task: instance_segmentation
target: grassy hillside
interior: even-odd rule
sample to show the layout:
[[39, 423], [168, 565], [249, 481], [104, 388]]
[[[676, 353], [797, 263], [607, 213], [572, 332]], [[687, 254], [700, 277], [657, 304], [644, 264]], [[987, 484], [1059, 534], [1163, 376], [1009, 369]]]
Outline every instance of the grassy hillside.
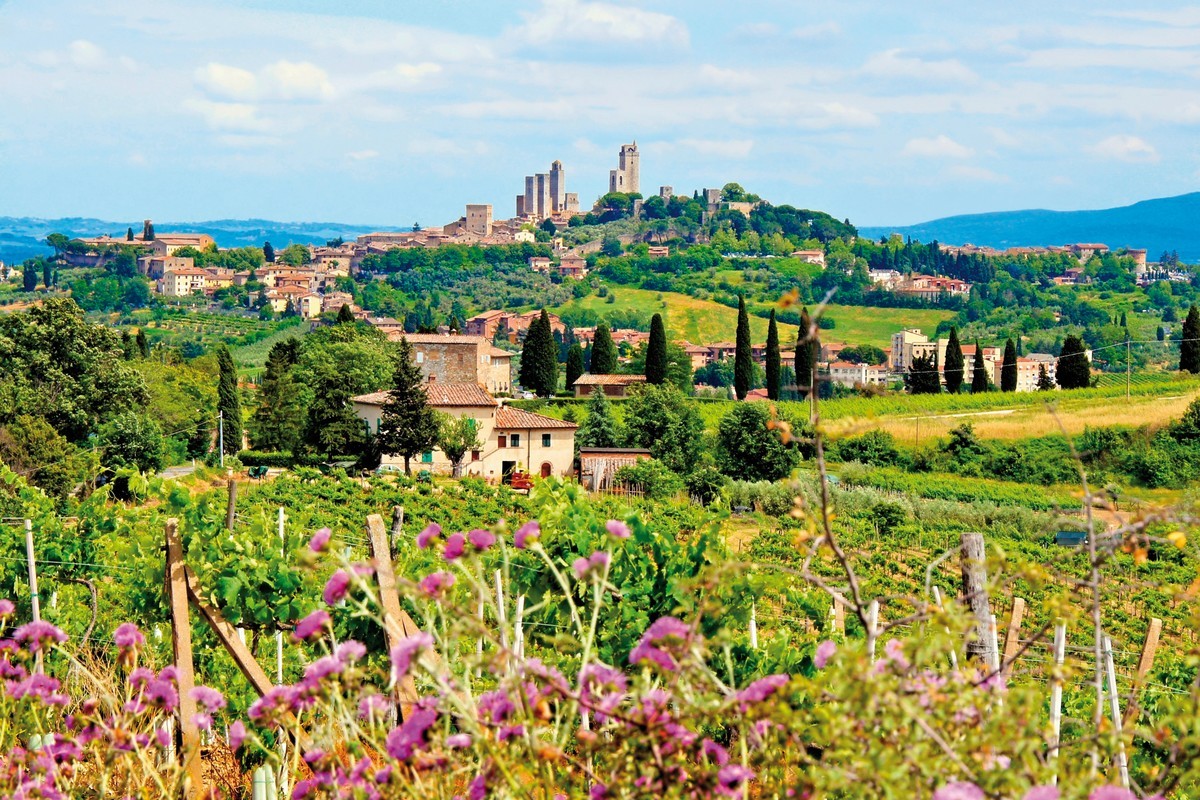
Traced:
[[[558, 313], [579, 309], [591, 310], [603, 318], [615, 310], [632, 310], [647, 316], [662, 313], [670, 336], [699, 344], [735, 340], [737, 310], [715, 302], [671, 292], [658, 292], [617, 285], [609, 285], [610, 296], [616, 297], [614, 303], [607, 303], [608, 298], [593, 295], [572, 301], [553, 310]], [[887, 349], [892, 333], [901, 328], [916, 327], [931, 335], [939, 322], [953, 316], [950, 311], [894, 309], [831, 305], [826, 315], [835, 321], [836, 327], [825, 332], [825, 338], [831, 341], [843, 341], [853, 344], [872, 344]], [[755, 342], [766, 341], [767, 319], [751, 315], [752, 336]], [[781, 340], [786, 343], [796, 338], [796, 325], [780, 325]], [[768, 311], [768, 306], [752, 306], [751, 311]]]

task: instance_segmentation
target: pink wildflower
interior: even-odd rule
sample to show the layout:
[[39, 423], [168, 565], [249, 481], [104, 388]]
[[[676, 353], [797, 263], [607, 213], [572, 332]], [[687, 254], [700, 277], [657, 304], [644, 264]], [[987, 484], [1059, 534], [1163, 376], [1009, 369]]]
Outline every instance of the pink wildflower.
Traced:
[[7, 617], [12, 615], [15, 611], [15, 606], [12, 601], [5, 599], [0, 599], [0, 617]]
[[813, 661], [817, 669], [823, 669], [829, 660], [837, 652], [837, 646], [832, 640], [825, 640], [817, 647]]
[[453, 562], [464, 554], [466, 537], [461, 532], [452, 534], [447, 540], [443, 553], [443, 558], [448, 562]]
[[608, 520], [605, 527], [609, 534], [617, 538], [622, 539], [629, 538], [630, 534], [629, 526], [625, 522], [617, 520]]
[[688, 644], [691, 638], [691, 629], [683, 622], [673, 617], [661, 617], [650, 626], [629, 656], [630, 663], [635, 665], [647, 660], [664, 669], [674, 670], [679, 666], [668, 649], [676, 649], [677, 643]]
[[114, 633], [114, 642], [118, 648], [125, 649], [131, 649], [139, 647], [145, 643], [144, 635], [140, 631], [135, 624], [127, 622], [120, 625]]
[[423, 593], [432, 598], [436, 597], [454, 585], [456, 580], [454, 575], [446, 572], [436, 572], [427, 576], [420, 581], [419, 586]]
[[323, 594], [323, 598], [326, 604], [332, 606], [339, 602], [346, 596], [350, 581], [350, 576], [344, 569], [339, 569], [330, 576], [325, 586]]
[[1114, 785], [1106, 785], [1096, 788], [1089, 796], [1089, 800], [1136, 800], [1136, 796], [1130, 790]]
[[430, 523], [417, 537], [417, 544], [420, 549], [426, 549], [442, 532], [441, 526], [436, 523]]
[[386, 741], [386, 749], [389, 755], [397, 760], [406, 761], [410, 759], [416, 750], [420, 749], [426, 744], [425, 733], [436, 721], [438, 715], [431, 709], [419, 708], [399, 727], [392, 730], [389, 734]]
[[308, 641], [318, 634], [330, 624], [330, 615], [322, 609], [318, 609], [309, 614], [296, 625], [292, 635], [293, 641]]
[[985, 794], [976, 784], [969, 782], [953, 782], [945, 785], [936, 790], [933, 795], [932, 800], [985, 800]]
[[789, 682], [789, 676], [785, 674], [775, 674], [756, 680], [735, 695], [740, 711], [744, 713], [749, 707], [763, 702]]
[[332, 533], [330, 528], [326, 527], [316, 531], [311, 538], [308, 546], [311, 552], [316, 553], [321, 553], [325, 550], [329, 543]]
[[434, 639], [427, 632], [419, 632], [400, 641], [391, 651], [390, 655], [392, 663], [392, 680], [398, 681], [405, 677], [410, 670], [413, 661], [422, 650], [433, 647]]
[[496, 538], [491, 532], [483, 529], [474, 529], [468, 533], [467, 539], [472, 546], [478, 551], [484, 551], [494, 545]]
[[66, 642], [68, 637], [58, 628], [50, 623], [42, 621], [28, 623], [17, 628], [14, 634], [14, 638], [17, 642], [28, 645], [28, 649], [32, 652], [36, 652], [48, 644]]
[[193, 688], [191, 692], [191, 698], [208, 711], [216, 711], [225, 707], [226, 701], [221, 692], [213, 688], [201, 685]]
[[244, 724], [241, 720], [237, 720], [229, 727], [229, 736], [228, 745], [232, 751], [237, 752], [244, 742], [247, 737], [247, 733]]
[[742, 795], [741, 787], [746, 783], [754, 779], [754, 772], [738, 764], [727, 764], [718, 771], [718, 792], [731, 797], [737, 797]]
[[1060, 792], [1056, 786], [1049, 785], [1032, 787], [1024, 796], [1022, 800], [1059, 800]]
[[527, 522], [518, 529], [514, 536], [514, 546], [518, 549], [524, 549], [537, 541], [540, 537], [540, 525], [536, 520]]

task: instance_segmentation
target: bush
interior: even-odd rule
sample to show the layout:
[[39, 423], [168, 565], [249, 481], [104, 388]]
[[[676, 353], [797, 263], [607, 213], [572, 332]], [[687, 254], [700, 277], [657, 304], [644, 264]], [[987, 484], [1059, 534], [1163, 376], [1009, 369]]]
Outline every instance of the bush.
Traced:
[[640, 486], [646, 499], [664, 499], [679, 494], [684, 488], [684, 481], [680, 476], [668, 469], [662, 462], [655, 459], [643, 459], [634, 464], [623, 467], [617, 470], [614, 477], [619, 482]]
[[722, 490], [728, 480], [714, 467], [710, 465], [701, 467], [685, 477], [684, 482], [689, 495], [695, 498], [705, 505], [709, 505], [720, 496]]
[[899, 465], [906, 460], [896, 446], [894, 437], [890, 433], [880, 430], [873, 430], [861, 435], [841, 440], [833, 445], [833, 454], [836, 459], [842, 461], [855, 461], [870, 465], [885, 466]]
[[244, 466], [265, 466], [275, 468], [291, 468], [302, 465], [315, 466], [324, 462], [324, 457], [315, 454], [305, 455], [296, 455], [291, 453], [244, 450], [239, 452], [237, 458]]

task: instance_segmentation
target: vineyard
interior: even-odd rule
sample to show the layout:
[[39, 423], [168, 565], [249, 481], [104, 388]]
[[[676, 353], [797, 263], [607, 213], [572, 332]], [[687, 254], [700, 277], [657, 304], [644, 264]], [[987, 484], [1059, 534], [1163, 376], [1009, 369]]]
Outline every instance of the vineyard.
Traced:
[[181, 348], [185, 354], [198, 354], [206, 352], [219, 345], [225, 345], [233, 349], [239, 362], [251, 367], [262, 367], [271, 345], [284, 338], [298, 335], [307, 329], [307, 324], [299, 320], [261, 321], [257, 317], [180, 308], [153, 311], [133, 312], [123, 323], [144, 330], [151, 348]]

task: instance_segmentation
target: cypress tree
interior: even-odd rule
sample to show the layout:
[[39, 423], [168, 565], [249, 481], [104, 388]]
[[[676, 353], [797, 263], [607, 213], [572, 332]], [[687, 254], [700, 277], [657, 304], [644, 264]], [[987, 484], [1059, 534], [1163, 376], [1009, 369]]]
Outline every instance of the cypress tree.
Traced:
[[1157, 341], [1161, 342], [1165, 341], [1165, 330], [1163, 326], [1159, 325], [1156, 330], [1156, 335]]
[[572, 344], [568, 350], [566, 362], [565, 384], [568, 391], [571, 391], [574, 383], [585, 371], [584, 364], [584, 355], [581, 346], [577, 342]]
[[744, 296], [739, 296], [739, 302], [735, 346], [734, 385], [736, 396], [739, 401], [744, 400], [750, 390], [753, 378], [752, 348], [750, 326]]
[[945, 383], [947, 391], [952, 394], [958, 393], [965, 379], [965, 363], [956, 327], [951, 327], [949, 334], [944, 367]]
[[301, 396], [301, 385], [291, 370], [298, 358], [298, 339], [276, 343], [269, 352], [259, 391], [259, 404], [251, 416], [249, 427], [250, 442], [255, 449], [280, 452], [295, 452], [303, 434], [304, 411]]
[[1124, 328], [1128, 328], [1127, 313], [1124, 311], [1122, 311], [1120, 317], [1120, 326]]
[[384, 454], [402, 456], [406, 474], [410, 474], [410, 461], [412, 457], [430, 450], [436, 445], [440, 432], [440, 425], [435, 410], [429, 406], [420, 368], [415, 361], [411, 346], [405, 338], [401, 338], [396, 356], [396, 364], [390, 393], [382, 408], [379, 433], [377, 439], [380, 452]]
[[610, 401], [600, 387], [595, 387], [587, 405], [587, 416], [579, 426], [576, 436], [577, 445], [585, 447], [614, 447], [618, 445], [620, 437], [616, 421], [613, 415]]
[[781, 371], [781, 360], [778, 330], [774, 308], [770, 313], [765, 354], [765, 377], [768, 399], [775, 401], [780, 399]]
[[1017, 356], [1015, 342], [1010, 338], [1006, 340], [1001, 369], [1001, 391], [1006, 392], [1011, 392], [1016, 390], [1017, 386]]
[[336, 324], [352, 323], [355, 322], [355, 318], [348, 304], [343, 304], [339, 309], [336, 320]]
[[523, 387], [543, 397], [549, 397], [556, 391], [558, 375], [557, 350], [547, 312], [543, 308], [540, 316], [534, 320], [527, 331], [523, 345], [519, 378]]
[[1039, 374], [1037, 384], [1037, 389], [1040, 391], [1046, 391], [1053, 390], [1054, 384], [1049, 377], [1045, 364], [1039, 364]]
[[147, 338], [143, 328], [139, 328], [136, 337], [136, 345], [141, 358], [144, 360], [149, 358], [149, 347]]
[[134, 241], [134, 234], [131, 226], [127, 228], [126, 241], [130, 242]]
[[1070, 389], [1087, 388], [1090, 383], [1090, 364], [1082, 341], [1078, 336], [1068, 335], [1064, 341], [1057, 365], [1056, 376], [1057, 382], [1062, 389]]
[[939, 394], [941, 390], [941, 381], [936, 359], [936, 352], [923, 356], [914, 356], [909, 371], [904, 377], [910, 394]]
[[218, 395], [218, 409], [223, 420], [224, 436], [223, 452], [227, 455], [235, 454], [241, 450], [242, 429], [242, 416], [239, 397], [237, 372], [230, 351], [223, 345], [217, 350], [217, 359], [219, 370]]
[[1195, 305], [1191, 305], [1182, 327], [1180, 349], [1180, 363], [1179, 370], [1195, 374], [1200, 373], [1200, 313]]
[[795, 348], [794, 367], [797, 395], [799, 399], [804, 399], [813, 388], [816, 359], [815, 354], [815, 342], [808, 339], [812, 321], [805, 306], [801, 313], [801, 320]]
[[43, 262], [43, 283], [46, 289], [50, 289], [54, 282], [54, 262], [48, 259]]
[[617, 364], [616, 350], [612, 340], [609, 325], [605, 322], [600, 322], [596, 328], [594, 339], [591, 349], [590, 368], [590, 374], [610, 374], [615, 371]]
[[262, 250], [263, 248], [264, 259], [266, 263], [273, 263], [275, 260], [275, 250], [269, 241], [265, 241]]
[[661, 314], [655, 313], [651, 320], [649, 339], [646, 352], [645, 372], [647, 383], [654, 385], [659, 385], [663, 383], [666, 377], [667, 367], [667, 346], [665, 329]]
[[973, 361], [973, 367], [971, 389], [971, 394], [980, 393], [988, 392], [989, 382], [986, 370], [983, 351], [977, 339], [976, 342], [976, 350]]

